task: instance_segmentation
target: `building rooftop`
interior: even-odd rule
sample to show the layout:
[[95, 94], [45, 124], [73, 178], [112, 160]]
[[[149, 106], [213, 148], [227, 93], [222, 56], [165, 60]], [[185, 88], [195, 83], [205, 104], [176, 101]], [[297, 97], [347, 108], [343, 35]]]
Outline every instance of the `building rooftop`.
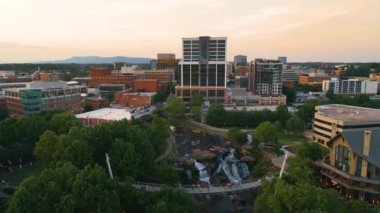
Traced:
[[76, 118], [81, 119], [98, 119], [112, 121], [117, 121], [125, 119], [130, 120], [131, 118], [131, 114], [128, 110], [124, 109], [107, 108], [103, 108], [103, 109], [96, 110], [84, 113], [78, 114], [77, 113]]
[[331, 104], [329, 105], [324, 105], [318, 106], [317, 105], [316, 110], [318, 110], [318, 115], [320, 115], [332, 118], [343, 121], [344, 124], [363, 124], [380, 123], [380, 109], [377, 109], [360, 107], [345, 105], [335, 104]]
[[354, 152], [363, 158], [367, 160], [377, 167], [378, 168], [380, 168], [380, 142], [379, 144], [380, 136], [380, 129], [370, 130], [371, 133], [370, 140], [369, 155], [367, 156], [363, 154], [364, 144], [364, 137], [365, 131], [363, 130], [357, 130], [347, 131], [342, 133], [343, 136]]

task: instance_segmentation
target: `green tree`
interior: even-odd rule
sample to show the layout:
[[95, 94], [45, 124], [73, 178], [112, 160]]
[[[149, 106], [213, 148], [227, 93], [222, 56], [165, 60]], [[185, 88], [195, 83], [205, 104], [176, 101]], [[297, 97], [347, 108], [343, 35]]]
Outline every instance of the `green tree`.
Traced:
[[318, 103], [317, 102], [312, 100], [305, 103], [301, 106], [298, 109], [296, 113], [297, 116], [301, 119], [306, 122], [311, 122], [312, 118], [314, 117], [315, 107]]
[[55, 163], [62, 162], [69, 162], [75, 166], [79, 168], [83, 168], [88, 164], [94, 163], [93, 162], [93, 150], [91, 146], [89, 145], [87, 141], [81, 140], [72, 140], [70, 139], [66, 136], [61, 136], [58, 144], [57, 145], [56, 151], [53, 156], [54, 160]]
[[254, 133], [254, 137], [258, 140], [265, 143], [272, 142], [270, 143], [276, 144], [278, 139], [278, 135], [277, 134], [275, 125], [270, 122], [266, 121], [261, 123], [260, 124], [257, 128], [256, 128]]
[[120, 202], [116, 187], [116, 183], [114, 181], [110, 180], [103, 168], [98, 165], [93, 166], [88, 165], [80, 172], [79, 172], [74, 181], [72, 187], [72, 192], [71, 196], [75, 202], [74, 212], [120, 212]]
[[202, 112], [202, 107], [200, 106], [192, 106], [190, 109], [190, 111], [194, 119], [199, 120], [200, 120]]
[[211, 105], [209, 108], [208, 113], [206, 117], [206, 121], [209, 125], [216, 126], [225, 126], [225, 120], [226, 112], [222, 104], [211, 104]]
[[293, 88], [287, 87], [283, 87], [283, 89], [282, 90], [284, 95], [286, 95], [286, 103], [289, 105], [295, 102], [296, 98], [296, 90]]
[[[45, 169], [40, 175], [24, 180], [18, 188], [12, 197], [9, 204], [8, 213], [29, 212], [69, 212], [73, 212], [71, 207], [66, 205], [65, 200], [70, 196], [72, 185], [79, 171], [79, 170], [69, 163], [66, 163], [60, 167], [53, 169]], [[80, 200], [76, 201], [74, 199], [74, 204], [81, 201]]]
[[302, 120], [297, 116], [291, 116], [286, 122], [286, 126], [289, 132], [291, 132], [293, 134], [299, 134], [303, 132], [305, 125], [304, 121]]
[[70, 163], [65, 163], [54, 169], [45, 169], [40, 175], [24, 180], [17, 189], [9, 204], [7, 212], [11, 213], [15, 212], [120, 212], [120, 203], [116, 188], [115, 182], [109, 179], [103, 169], [99, 166], [86, 166], [84, 170], [80, 171]]
[[276, 108], [275, 116], [277, 120], [281, 122], [282, 125], [285, 125], [287, 121], [291, 116], [288, 110], [288, 107], [285, 105], [281, 105]]
[[274, 179], [266, 183], [265, 183], [262, 191], [256, 199], [254, 207], [256, 212], [265, 212], [269, 213], [286, 212], [342, 212], [343, 201], [342, 201], [337, 193], [333, 191], [320, 189], [320, 188], [312, 184], [306, 183], [289, 184], [285, 181], [280, 179]]
[[168, 164], [164, 163], [157, 163], [159, 164], [155, 164], [155, 165], [153, 168], [152, 176], [157, 180], [164, 183], [177, 183], [181, 180], [180, 179], [177, 172], [173, 166], [169, 166]]
[[34, 149], [34, 154], [39, 161], [43, 164], [45, 165], [49, 165], [53, 160], [53, 156], [56, 150], [56, 147], [58, 143], [59, 139], [55, 132], [48, 130], [41, 135], [39, 140], [36, 144], [35, 148]]
[[169, 122], [165, 119], [154, 114], [153, 119], [150, 128], [150, 140], [154, 146], [155, 151], [158, 157], [165, 149], [167, 145], [167, 140], [171, 133], [170, 126]]
[[60, 113], [53, 116], [50, 122], [52, 130], [56, 132], [58, 134], [64, 134], [68, 132], [71, 127], [78, 127], [82, 126], [82, 123], [77, 119], [73, 113], [63, 112], [65, 113]]
[[117, 173], [120, 177], [124, 178], [128, 176], [136, 178], [138, 176], [140, 164], [138, 156], [137, 156], [135, 148], [133, 144], [126, 142], [120, 139], [116, 139], [112, 145], [112, 150], [111, 148], [110, 154], [111, 162], [115, 172], [116, 175]]
[[155, 104], [159, 103], [160, 102], [165, 101], [166, 97], [165, 93], [161, 91], [157, 92], [154, 96], [153, 94], [152, 100], [152, 103]]
[[203, 95], [199, 94], [194, 94], [191, 96], [190, 103], [190, 107], [198, 106], [201, 107], [203, 103], [204, 97]]
[[185, 118], [185, 105], [182, 99], [180, 99], [175, 97], [171, 99], [170, 99], [167, 104], [165, 109], [165, 113], [170, 123], [175, 124], [181, 121]]
[[6, 110], [2, 108], [0, 108], [0, 121], [8, 117], [8, 114]]
[[324, 159], [322, 158], [328, 154], [328, 149], [323, 147], [320, 145], [316, 143], [304, 143], [300, 148], [296, 154], [302, 158], [310, 159], [308, 160], [313, 161], [318, 161]]
[[178, 189], [175, 190], [171, 189], [163, 189], [159, 191], [154, 193], [153, 193], [151, 197], [148, 205], [146, 208], [146, 212], [159, 213], [178, 213], [176, 212], [190, 213], [195, 212], [195, 207], [194, 202], [191, 196], [182, 190]]
[[243, 132], [238, 128], [234, 127], [236, 128], [230, 128], [228, 131], [228, 138], [233, 141], [239, 143], [243, 144], [247, 142], [247, 134]]

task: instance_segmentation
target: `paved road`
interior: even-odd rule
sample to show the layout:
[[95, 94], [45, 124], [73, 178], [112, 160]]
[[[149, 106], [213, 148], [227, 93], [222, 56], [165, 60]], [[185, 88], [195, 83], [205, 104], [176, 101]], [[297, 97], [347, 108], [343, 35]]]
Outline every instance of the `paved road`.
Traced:
[[[226, 193], [230, 193], [247, 190], [254, 189], [261, 187], [262, 184], [260, 180], [257, 181], [249, 182], [239, 184], [219, 185], [212, 185], [209, 187], [200, 187], [185, 185], [174, 187], [176, 188], [185, 190], [187, 193], [192, 194], [211, 194]], [[136, 184], [132, 185], [137, 188], [142, 188], [149, 192], [157, 191], [165, 187], [171, 187], [166, 185], [160, 184], [137, 183], [136, 183]]]

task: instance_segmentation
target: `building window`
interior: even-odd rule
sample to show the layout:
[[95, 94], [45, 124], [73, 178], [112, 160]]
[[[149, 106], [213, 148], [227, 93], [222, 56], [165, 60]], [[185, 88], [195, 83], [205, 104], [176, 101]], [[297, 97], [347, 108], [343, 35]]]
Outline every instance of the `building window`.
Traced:
[[362, 158], [358, 156], [356, 164], [356, 170], [355, 175], [359, 177], [361, 176], [362, 166]]
[[367, 178], [376, 180], [380, 180], [380, 170], [370, 163], [368, 161], [367, 174]]
[[347, 173], [349, 172], [349, 168], [350, 152], [347, 147], [341, 146], [343, 145], [337, 145], [335, 149], [335, 167], [340, 170]]

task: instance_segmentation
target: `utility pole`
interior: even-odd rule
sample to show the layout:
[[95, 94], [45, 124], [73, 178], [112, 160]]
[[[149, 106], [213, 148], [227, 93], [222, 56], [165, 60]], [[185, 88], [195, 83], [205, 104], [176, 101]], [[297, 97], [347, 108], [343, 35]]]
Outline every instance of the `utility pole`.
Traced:
[[108, 155], [108, 153], [106, 153], [106, 161], [108, 169], [109, 174], [111, 179], [113, 179], [113, 175], [112, 170], [110, 163], [110, 159]]

